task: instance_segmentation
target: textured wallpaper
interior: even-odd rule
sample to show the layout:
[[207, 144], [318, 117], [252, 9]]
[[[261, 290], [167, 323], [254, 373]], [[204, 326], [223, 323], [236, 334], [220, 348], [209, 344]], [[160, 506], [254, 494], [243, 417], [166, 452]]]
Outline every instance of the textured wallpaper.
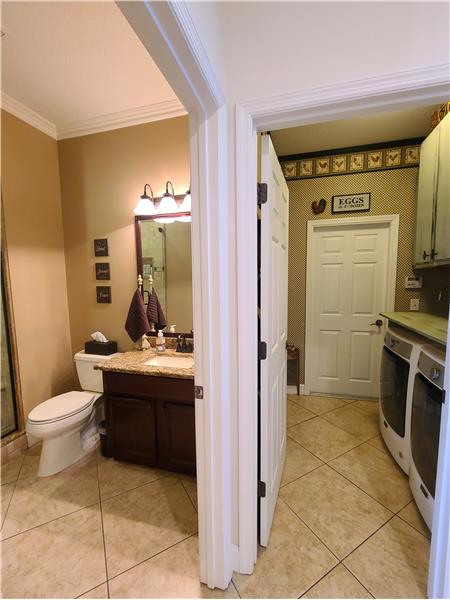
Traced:
[[[449, 282], [450, 267], [442, 267], [435, 269], [422, 270], [420, 274], [424, 275], [424, 286], [422, 290], [405, 290], [404, 285], [405, 276], [412, 274], [415, 220], [416, 189], [418, 174], [418, 167], [401, 168], [401, 169], [287, 181], [290, 192], [289, 253], [288, 340], [300, 348], [300, 380], [304, 383], [305, 294], [306, 272], [306, 243], [307, 221], [311, 220], [387, 214], [400, 214], [400, 221], [395, 310], [408, 311], [410, 298], [420, 298], [420, 311], [448, 314], [448, 294], [443, 302], [437, 302], [437, 291]], [[364, 192], [371, 192], [371, 207], [369, 212], [331, 215], [331, 199], [333, 195], [355, 194]], [[321, 215], [314, 215], [311, 209], [311, 203], [323, 198], [327, 201], [326, 209]]]

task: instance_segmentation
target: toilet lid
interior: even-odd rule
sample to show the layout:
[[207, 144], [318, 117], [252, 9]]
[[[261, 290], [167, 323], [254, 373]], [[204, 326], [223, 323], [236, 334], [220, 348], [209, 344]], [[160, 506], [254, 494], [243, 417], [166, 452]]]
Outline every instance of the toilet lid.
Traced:
[[40, 404], [31, 411], [28, 416], [28, 420], [32, 422], [49, 422], [59, 420], [71, 416], [80, 412], [91, 405], [100, 394], [89, 392], [72, 391], [51, 398]]

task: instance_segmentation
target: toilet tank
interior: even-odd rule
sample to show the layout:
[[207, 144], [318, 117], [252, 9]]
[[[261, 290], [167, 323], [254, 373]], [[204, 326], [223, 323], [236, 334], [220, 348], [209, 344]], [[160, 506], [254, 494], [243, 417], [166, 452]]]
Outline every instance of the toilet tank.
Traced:
[[110, 359], [118, 355], [120, 353], [116, 353], [106, 356], [104, 355], [88, 354], [87, 355], [84, 350], [75, 354], [74, 359], [76, 364], [77, 374], [82, 390], [98, 392], [103, 392], [103, 384], [102, 371], [93, 369], [95, 365]]

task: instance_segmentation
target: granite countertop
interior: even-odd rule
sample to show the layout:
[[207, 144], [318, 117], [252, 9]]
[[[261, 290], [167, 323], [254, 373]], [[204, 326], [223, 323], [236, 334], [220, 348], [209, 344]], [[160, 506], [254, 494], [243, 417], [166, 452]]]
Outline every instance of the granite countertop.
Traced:
[[386, 317], [390, 321], [413, 331], [433, 341], [446, 345], [447, 341], [448, 319], [427, 313], [419, 312], [384, 312], [379, 315]]
[[122, 353], [115, 357], [98, 364], [93, 368], [104, 371], [143, 375], [185, 379], [194, 379], [194, 367], [187, 368], [183, 368], [176, 366], [155, 366], [143, 364], [148, 360], [154, 357], [161, 357], [194, 358], [194, 353], [178, 353], [173, 350], [166, 350], [163, 354], [156, 353], [154, 349], [139, 351], [130, 351]]

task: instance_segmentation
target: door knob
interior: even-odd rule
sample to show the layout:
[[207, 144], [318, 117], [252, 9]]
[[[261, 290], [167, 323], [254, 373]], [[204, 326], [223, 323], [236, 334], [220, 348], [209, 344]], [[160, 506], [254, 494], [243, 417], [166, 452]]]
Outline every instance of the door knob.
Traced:
[[377, 319], [376, 321], [370, 324], [371, 326], [376, 325], [377, 327], [381, 327], [383, 323], [381, 319]]

